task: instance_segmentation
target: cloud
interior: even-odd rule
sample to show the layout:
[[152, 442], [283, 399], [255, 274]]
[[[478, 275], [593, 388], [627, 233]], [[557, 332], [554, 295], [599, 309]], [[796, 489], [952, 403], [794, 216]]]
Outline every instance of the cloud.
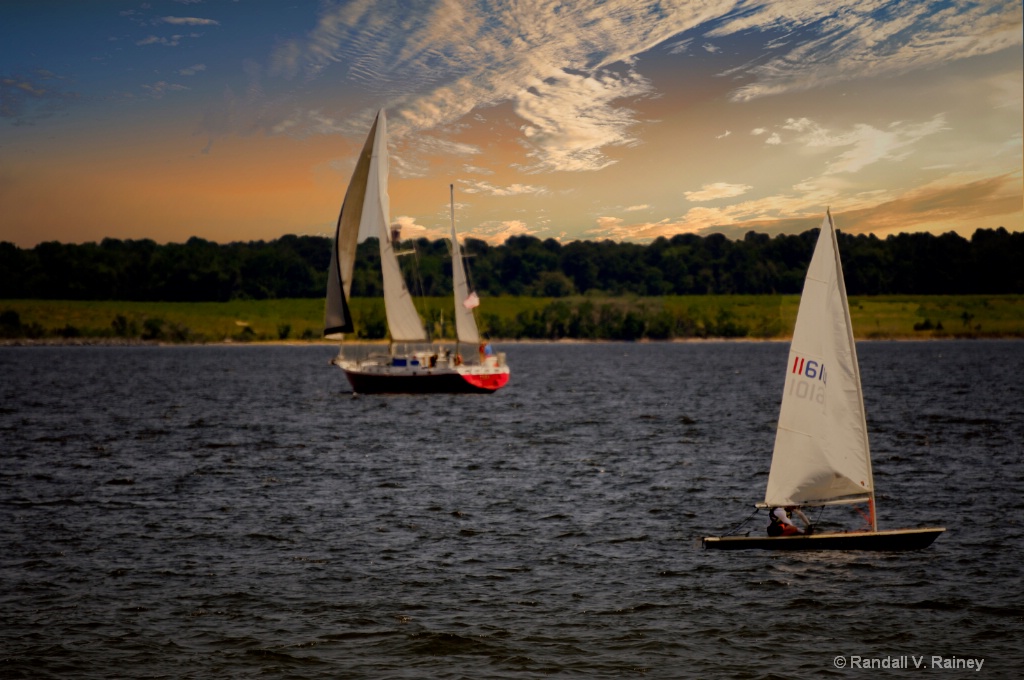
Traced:
[[62, 110], [80, 98], [77, 93], [64, 91], [62, 87], [66, 79], [42, 69], [37, 69], [30, 75], [13, 74], [9, 75], [0, 75], [0, 118], [7, 118], [22, 122], [26, 122], [47, 117]]
[[626, 207], [625, 210], [627, 212], [632, 212], [646, 210], [650, 208], [651, 206], [647, 204], [643, 204], [639, 205], [635, 205]]
[[670, 54], [682, 54], [688, 51], [693, 42], [693, 37], [675, 41], [667, 46], [668, 52]]
[[465, 193], [474, 194], [483, 194], [491, 196], [504, 197], [526, 195], [545, 195], [549, 193], [547, 189], [530, 185], [518, 184], [514, 184], [504, 187], [500, 187], [484, 181], [472, 180], [459, 180], [460, 187]]
[[459, 234], [465, 238], [472, 238], [482, 240], [491, 245], [500, 245], [512, 237], [534, 235], [538, 230], [531, 229], [523, 222], [519, 220], [508, 220], [495, 223], [485, 223], [468, 232]]
[[408, 140], [411, 145], [415, 147], [418, 152], [440, 155], [450, 157], [461, 157], [478, 155], [482, 153], [480, 148], [475, 145], [448, 140], [429, 135], [417, 135]]
[[177, 74], [184, 76], [192, 76], [202, 71], [205, 71], [207, 67], [205, 64], [194, 64], [196, 65], [179, 70]]
[[[896, 75], [1021, 44], [1021, 9], [1018, 0], [995, 0], [985, 3], [951, 0], [948, 6], [880, 0], [854, 4], [841, 0], [760, 2], [739, 5], [733, 0], [607, 0], [601, 3], [566, 3], [559, 0], [531, 0], [528, 11], [518, 5], [469, 3], [453, 0], [409, 4], [403, 0], [353, 0], [342, 3], [323, 3], [315, 27], [304, 36], [282, 42], [272, 51], [267, 70], [270, 76], [310, 82], [330, 75], [356, 83], [377, 101], [383, 101], [405, 126], [394, 130], [396, 137], [443, 128], [475, 112], [504, 104], [520, 119], [519, 139], [526, 157], [516, 168], [527, 173], [597, 171], [618, 162], [613, 150], [640, 144], [641, 117], [634, 102], [657, 95], [655, 82], [641, 73], [639, 57], [655, 48], [670, 54], [718, 49], [723, 37], [765, 35], [765, 55], [724, 74], [745, 82], [731, 95], [735, 102], [813, 88], [856, 78]], [[782, 145], [785, 135], [780, 129], [765, 135], [765, 145]], [[729, 52], [723, 50], [700, 57], [707, 60]]]
[[417, 224], [415, 217], [402, 215], [393, 219], [391, 223], [401, 228], [401, 240], [425, 238], [432, 241], [448, 238], [450, 234], [449, 230], [444, 228], [435, 228], [427, 227]]
[[725, 198], [730, 198], [742, 195], [753, 189], [750, 185], [720, 183], [704, 184], [700, 191], [690, 191], [684, 192], [685, 197], [692, 202], [702, 202]]
[[527, 122], [521, 129], [523, 133], [522, 144], [528, 149], [527, 156], [534, 161], [523, 169], [528, 172], [597, 170], [615, 163], [603, 153], [607, 147], [633, 144], [637, 141], [627, 132], [634, 122], [632, 110], [612, 106], [612, 101], [644, 95], [650, 90], [649, 82], [632, 72], [624, 76], [607, 71], [599, 74], [582, 76], [568, 73], [553, 75], [542, 82], [537, 82], [516, 100], [515, 112]]
[[703, 235], [720, 232], [731, 238], [739, 238], [751, 231], [770, 234], [799, 233], [817, 227], [827, 206], [831, 206], [839, 228], [848, 233], [871, 233], [884, 236], [891, 233], [921, 231], [941, 232], [962, 229], [970, 221], [986, 227], [995, 219], [1013, 220], [1020, 213], [1020, 173], [1015, 172], [976, 180], [956, 173], [907, 191], [884, 190], [847, 194], [842, 184], [829, 177], [795, 186], [792, 193], [777, 194], [717, 207], [696, 206], [681, 216], [654, 222], [628, 222], [618, 217], [604, 216], [597, 219], [596, 227], [586, 232], [588, 238], [641, 242], [688, 233]]
[[650, 242], [662, 236], [669, 237], [691, 231], [684, 222], [668, 220], [627, 224], [621, 218], [609, 216], [601, 216], [596, 219], [597, 228], [585, 231], [587, 237], [597, 240], [608, 239], [619, 241]]
[[155, 99], [160, 99], [168, 92], [188, 90], [190, 88], [177, 84], [169, 83], [165, 81], [159, 81], [151, 85], [145, 84], [141, 86], [147, 93], [151, 97]]
[[475, 109], [509, 103], [523, 121], [521, 138], [528, 160], [521, 168], [528, 172], [597, 170], [616, 162], [605, 153], [610, 147], [636, 145], [636, 113], [618, 102], [652, 95], [653, 85], [631, 67], [636, 56], [732, 8], [732, 0], [715, 0], [697, 5], [683, 0], [609, 0], [598, 5], [536, 0], [527, 11], [516, 6], [492, 5], [486, 8], [457, 0], [441, 0], [415, 12], [399, 0], [364, 0], [326, 8], [315, 29], [303, 39], [283, 43], [272, 56], [270, 73], [292, 78], [301, 74], [314, 79], [336, 64], [345, 64], [350, 78], [395, 98], [412, 129], [431, 129], [457, 120]]
[[293, 133], [300, 138], [316, 134], [324, 135], [329, 134], [337, 134], [346, 129], [342, 123], [319, 109], [304, 110], [294, 109], [291, 113], [272, 125], [270, 132], [274, 134]]
[[843, 213], [842, 229], [854, 233], [872, 233], [880, 235], [912, 231], [944, 231], [959, 227], [966, 221], [981, 218], [998, 218], [1020, 213], [1020, 173], [1012, 173], [1004, 175], [965, 182], [954, 176], [917, 188], [898, 197]]
[[[787, 134], [788, 139], [785, 143], [781, 132], [773, 132], [766, 140], [765, 144], [780, 145], [784, 143], [797, 145], [807, 152], [816, 153], [828, 152], [842, 148], [846, 149], [827, 165], [824, 174], [855, 173], [870, 165], [883, 161], [901, 161], [912, 153], [912, 146], [925, 138], [948, 129], [944, 114], [937, 114], [929, 120], [918, 122], [895, 121], [882, 130], [868, 124], [857, 124], [848, 130], [833, 131], [808, 118], [789, 118], [778, 128]], [[764, 129], [758, 129], [757, 134], [763, 134]]]
[[944, 3], [876, 0], [855, 4], [839, 0], [825, 0], [821, 2], [778, 2], [764, 3], [748, 11], [734, 13], [705, 35], [709, 37], [723, 37], [752, 31], [787, 32], [792, 39], [785, 45], [790, 49], [767, 60], [748, 64], [728, 72], [729, 76], [750, 78], [752, 82], [737, 89], [732, 95], [734, 101], [747, 101], [766, 96], [807, 90], [839, 82], [872, 77], [891, 77], [941, 64], [997, 52], [1022, 44], [1022, 9], [1019, 0], [993, 0], [983, 3], [961, 0]]
[[160, 37], [151, 35], [134, 43], [138, 46], [144, 46], [153, 44], [157, 44], [169, 47], [174, 47], [179, 46], [182, 39], [187, 38], [195, 39], [201, 37], [201, 34], [193, 33], [188, 34], [181, 34], [168, 37]]
[[215, 20], [191, 17], [177, 17], [167, 16], [160, 19], [164, 23], [175, 25], [202, 26], [220, 26], [219, 22]]

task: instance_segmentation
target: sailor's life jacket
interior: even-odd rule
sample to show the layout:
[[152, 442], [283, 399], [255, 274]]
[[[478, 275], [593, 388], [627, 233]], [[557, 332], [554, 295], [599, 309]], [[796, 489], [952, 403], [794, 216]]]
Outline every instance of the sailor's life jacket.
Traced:
[[767, 528], [767, 532], [768, 536], [772, 537], [794, 535], [801, 534], [800, 530], [795, 526], [783, 523], [772, 516], [771, 522]]

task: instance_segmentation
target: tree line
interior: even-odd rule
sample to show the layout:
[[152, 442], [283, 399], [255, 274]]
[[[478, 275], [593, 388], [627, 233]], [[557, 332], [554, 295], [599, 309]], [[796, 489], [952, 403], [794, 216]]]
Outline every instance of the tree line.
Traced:
[[[332, 241], [324, 237], [287, 235], [275, 240], [220, 244], [198, 238], [162, 245], [150, 240], [105, 239], [99, 243], [69, 244], [48, 241], [26, 249], [0, 241], [0, 299], [116, 300], [189, 302], [322, 297], [325, 290]], [[577, 241], [566, 243], [519, 235], [496, 247], [470, 237], [463, 246], [474, 289], [488, 296], [514, 295], [557, 298], [590, 293], [609, 295], [799, 294], [818, 230], [795, 235], [770, 236], [750, 231], [742, 240], [731, 240], [721, 234], [673, 236], [645, 244], [604, 241]], [[838, 234], [846, 283], [850, 295], [915, 294], [1024, 294], [1024, 234], [1000, 229], [978, 229], [969, 240], [957, 234], [902, 233], [881, 239], [874, 236]], [[442, 296], [452, 293], [448, 241], [420, 239], [400, 244], [414, 253], [401, 259], [413, 295]], [[372, 238], [359, 245], [352, 297], [374, 297], [382, 294], [378, 244]]]

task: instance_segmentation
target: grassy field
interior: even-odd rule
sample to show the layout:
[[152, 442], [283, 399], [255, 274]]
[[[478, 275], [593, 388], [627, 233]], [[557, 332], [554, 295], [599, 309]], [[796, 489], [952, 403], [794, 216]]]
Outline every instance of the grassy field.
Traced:
[[[0, 331], [5, 338], [89, 338], [120, 337], [192, 342], [320, 340], [322, 327], [323, 301], [318, 299], [295, 299], [207, 303], [17, 300], [0, 300]], [[531, 297], [489, 297], [478, 312], [483, 326], [494, 321], [498, 328], [518, 328], [529, 321], [569, 315], [583, 306], [598, 313], [632, 314], [648, 322], [657, 317], [686, 321], [667, 337], [734, 337], [786, 339], [793, 331], [799, 298], [795, 296], [712, 296], [535, 298]], [[851, 298], [850, 307], [857, 338], [1024, 337], [1024, 296], [888, 296]], [[450, 298], [429, 298], [416, 301], [423, 316], [430, 320], [436, 337], [451, 337]], [[383, 321], [379, 299], [354, 299], [351, 306], [358, 325]], [[514, 337], [532, 337], [527, 332]]]

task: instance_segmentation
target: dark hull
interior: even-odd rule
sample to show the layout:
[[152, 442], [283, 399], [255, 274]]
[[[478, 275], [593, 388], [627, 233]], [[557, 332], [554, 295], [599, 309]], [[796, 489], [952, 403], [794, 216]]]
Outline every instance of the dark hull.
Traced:
[[456, 372], [447, 371], [434, 373], [425, 371], [416, 374], [394, 375], [364, 373], [351, 370], [344, 370], [354, 392], [361, 394], [417, 394], [440, 393], [491, 394], [504, 385], [508, 379], [508, 373], [500, 374], [491, 380], [476, 380], [472, 382]]
[[836, 550], [863, 551], [900, 551], [919, 550], [927, 547], [946, 529], [934, 528], [905, 529], [871, 532], [830, 533], [778, 537], [754, 536], [705, 537], [701, 542], [705, 549], [731, 550], [753, 549], [770, 550], [807, 551]]

